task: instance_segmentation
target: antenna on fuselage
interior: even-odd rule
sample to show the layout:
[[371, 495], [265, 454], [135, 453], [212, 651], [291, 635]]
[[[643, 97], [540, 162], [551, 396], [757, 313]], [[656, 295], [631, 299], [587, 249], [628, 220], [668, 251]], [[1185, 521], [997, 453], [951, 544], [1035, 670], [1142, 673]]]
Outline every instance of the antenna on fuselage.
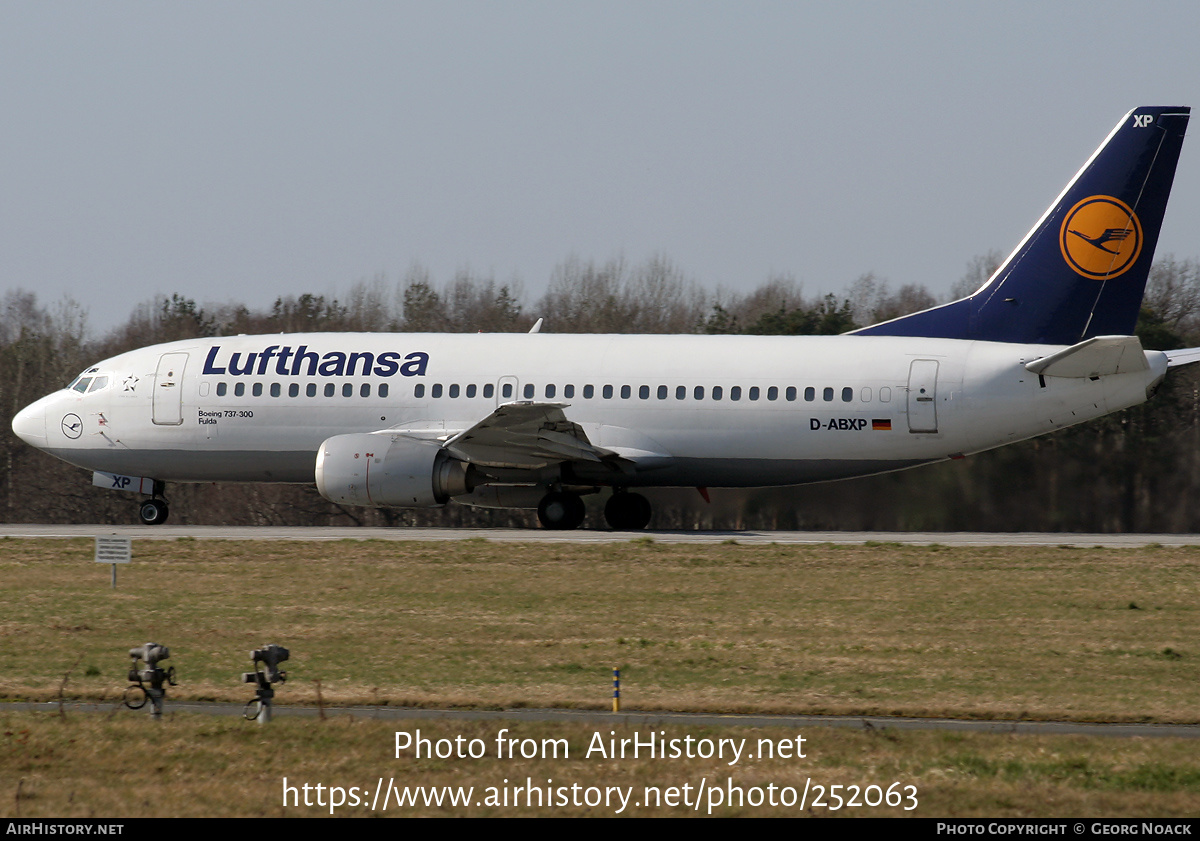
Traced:
[[535, 323], [528, 332], [531, 334], [539, 333], [543, 323], [544, 319], [539, 317]]

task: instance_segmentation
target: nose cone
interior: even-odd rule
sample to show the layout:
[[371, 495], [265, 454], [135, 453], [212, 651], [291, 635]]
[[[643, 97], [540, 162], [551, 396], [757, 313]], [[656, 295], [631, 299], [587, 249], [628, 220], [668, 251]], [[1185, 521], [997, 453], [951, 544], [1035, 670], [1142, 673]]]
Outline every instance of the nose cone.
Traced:
[[35, 447], [43, 448], [47, 445], [46, 422], [46, 399], [44, 398], [19, 411], [13, 419], [12, 426], [13, 432], [27, 443]]

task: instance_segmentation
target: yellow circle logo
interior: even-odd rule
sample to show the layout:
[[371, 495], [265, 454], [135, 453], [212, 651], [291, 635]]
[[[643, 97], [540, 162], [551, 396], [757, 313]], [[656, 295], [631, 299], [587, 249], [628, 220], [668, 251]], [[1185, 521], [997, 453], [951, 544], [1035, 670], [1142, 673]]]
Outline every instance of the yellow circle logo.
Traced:
[[1132, 209], [1122, 201], [1110, 196], [1092, 196], [1077, 203], [1066, 216], [1060, 230], [1060, 248], [1064, 258], [1074, 271], [1085, 277], [1101, 280], [1117, 277], [1129, 269], [1139, 256], [1143, 241], [1143, 234], [1139, 219]]

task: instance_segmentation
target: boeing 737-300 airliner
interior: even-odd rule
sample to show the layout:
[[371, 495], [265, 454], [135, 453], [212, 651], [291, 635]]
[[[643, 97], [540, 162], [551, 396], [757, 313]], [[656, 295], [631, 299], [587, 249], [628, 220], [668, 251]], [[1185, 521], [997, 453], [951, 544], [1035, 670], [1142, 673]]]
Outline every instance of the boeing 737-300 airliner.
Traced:
[[645, 528], [652, 508], [637, 487], [736, 487], [791, 485], [893, 471], [975, 453], [1079, 423], [1146, 401], [1170, 367], [1200, 360], [1200, 351], [1146, 352], [1133, 332], [1190, 112], [1185, 107], [1144, 107], [1127, 113], [991, 278], [970, 297], [839, 336], [790, 336], [323, 333], [185, 340], [125, 353], [96, 364], [63, 389], [34, 403], [15, 416], [12, 429], [27, 443], [93, 472], [96, 485], [150, 495], [140, 505], [142, 523], [165, 522], [164, 482], [313, 482], [327, 500], [360, 506], [424, 507], [456, 502], [479, 506], [535, 508], [545, 528], [575, 529], [585, 516], [582, 495], [611, 489], [604, 515], [614, 529]]

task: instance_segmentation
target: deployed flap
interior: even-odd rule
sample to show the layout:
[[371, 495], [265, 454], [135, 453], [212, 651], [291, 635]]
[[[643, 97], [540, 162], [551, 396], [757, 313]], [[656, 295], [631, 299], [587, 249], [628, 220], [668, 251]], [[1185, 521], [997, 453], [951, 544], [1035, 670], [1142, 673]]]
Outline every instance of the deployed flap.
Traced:
[[1149, 366], [1139, 339], [1134, 336], [1101, 336], [1089, 339], [1045, 357], [1026, 363], [1025, 368], [1035, 374], [1050, 376], [1074, 378], [1094, 377], [1143, 371], [1148, 370]]
[[1168, 359], [1168, 368], [1191, 364], [1200, 361], [1200, 348], [1189, 348], [1164, 352]]
[[568, 420], [562, 410], [569, 404], [518, 402], [502, 405], [477, 424], [449, 439], [444, 446], [454, 456], [473, 463], [498, 467], [535, 468], [549, 463], [565, 461], [586, 461], [597, 462], [618, 457], [613, 451], [593, 446], [580, 426]]

